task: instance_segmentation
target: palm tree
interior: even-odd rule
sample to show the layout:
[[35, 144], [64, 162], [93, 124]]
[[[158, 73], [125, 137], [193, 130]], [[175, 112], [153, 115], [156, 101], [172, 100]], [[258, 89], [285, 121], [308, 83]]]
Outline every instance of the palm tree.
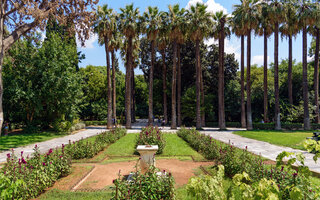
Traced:
[[269, 14], [269, 6], [266, 2], [261, 2], [258, 7], [258, 10], [257, 17], [259, 21], [259, 25], [257, 26], [255, 31], [257, 35], [262, 36], [263, 34], [264, 40], [264, 122], [268, 122], [268, 83], [267, 79], [268, 73], [268, 57], [267, 52], [268, 48], [267, 41], [268, 43], [268, 38], [272, 33], [272, 27], [270, 23]]
[[177, 125], [176, 112], [176, 75], [177, 55], [177, 42], [183, 35], [181, 28], [182, 28], [181, 24], [183, 23], [184, 19], [184, 17], [185, 9], [180, 9], [179, 4], [172, 5], [174, 6], [169, 5], [169, 11], [168, 15], [169, 25], [169, 36], [172, 43], [173, 51], [173, 66], [172, 71], [173, 69], [172, 76], [172, 104], [171, 129], [176, 129]]
[[298, 19], [299, 23], [302, 28], [302, 45], [303, 49], [302, 54], [303, 76], [303, 85], [302, 83], [303, 88], [303, 92], [304, 110], [304, 129], [309, 131], [310, 127], [310, 119], [308, 105], [309, 104], [308, 97], [308, 90], [307, 69], [307, 27], [313, 25], [315, 20], [313, 17], [312, 8], [312, 3], [311, 5], [309, 1], [304, 1], [299, 5], [298, 6]]
[[110, 129], [112, 128], [112, 95], [111, 82], [110, 67], [109, 46], [109, 40], [111, 37], [116, 28], [115, 24], [115, 18], [113, 14], [113, 10], [108, 8], [108, 4], [103, 6], [98, 6], [97, 13], [97, 19], [94, 25], [94, 30], [99, 36], [99, 43], [105, 45], [106, 58], [107, 68], [107, 73], [108, 101], [108, 109], [107, 124], [107, 128]]
[[224, 45], [225, 35], [230, 33], [229, 29], [225, 26], [228, 22], [228, 18], [226, 14], [223, 13], [223, 11], [219, 11], [214, 14], [213, 19], [217, 22], [217, 26], [215, 30], [215, 37], [219, 39], [219, 57], [218, 84], [218, 95], [219, 115], [219, 128], [223, 130], [224, 129], [226, 129], [225, 119], [224, 100]]
[[243, 28], [240, 32], [244, 32], [247, 36], [247, 83], [246, 87], [247, 95], [247, 129], [249, 130], [253, 130], [252, 121], [251, 98], [251, 78], [250, 74], [251, 68], [251, 33], [252, 31], [258, 24], [256, 17], [257, 9], [257, 0], [241, 0], [241, 4], [239, 5], [234, 5], [235, 9], [233, 13], [236, 22], [239, 22]]
[[167, 91], [166, 76], [167, 72], [165, 58], [165, 53], [168, 43], [168, 20], [167, 18], [168, 16], [166, 12], [161, 12], [160, 16], [161, 18], [159, 33], [157, 44], [157, 45], [162, 57], [162, 73], [163, 97], [163, 107], [164, 123], [166, 124], [168, 123], [167, 106]]
[[133, 60], [132, 56], [133, 50], [132, 44], [133, 46], [133, 39], [139, 32], [139, 26], [137, 22], [139, 15], [139, 9], [133, 7], [133, 3], [129, 5], [125, 5], [127, 6], [124, 8], [120, 8], [121, 12], [119, 16], [120, 20], [119, 25], [119, 30], [124, 34], [127, 39], [126, 58], [126, 79], [125, 77], [126, 87], [125, 107], [126, 113], [126, 128], [131, 128], [131, 73]]
[[207, 38], [212, 30], [213, 24], [211, 14], [206, 11], [207, 6], [203, 4], [199, 3], [198, 2], [195, 6], [191, 6], [187, 13], [188, 24], [189, 26], [188, 28], [191, 40], [195, 42], [196, 48], [196, 100], [197, 98], [196, 107], [196, 128], [199, 129], [201, 128], [201, 115], [200, 104], [201, 106], [200, 97], [200, 80], [201, 76], [200, 51], [200, 42], [202, 42], [204, 38]]
[[245, 93], [244, 84], [244, 41], [246, 33], [245, 26], [243, 23], [244, 21], [244, 19], [242, 19], [243, 15], [239, 16], [238, 14], [237, 16], [232, 18], [232, 24], [231, 22], [233, 33], [234, 31], [235, 35], [241, 38], [241, 73], [240, 77], [241, 91], [241, 127], [244, 128], [246, 127], [246, 119], [245, 104], [244, 91]]
[[315, 99], [314, 97], [315, 105], [315, 117], [316, 123], [320, 123], [319, 108], [319, 53], [320, 33], [320, 5], [318, 2], [314, 4], [313, 11], [313, 16], [316, 18], [315, 23], [313, 26], [309, 26], [309, 32], [315, 37], [316, 43], [315, 49], [314, 66], [314, 91]]
[[280, 114], [279, 95], [279, 76], [278, 64], [279, 35], [279, 25], [283, 22], [284, 18], [284, 12], [282, 3], [277, 0], [272, 0], [269, 6], [270, 11], [269, 13], [270, 21], [273, 26], [274, 30], [274, 75], [275, 105], [275, 117], [274, 115], [275, 123], [275, 129], [277, 130], [281, 130]]
[[115, 122], [117, 121], [116, 112], [116, 75], [115, 56], [115, 52], [119, 49], [121, 48], [122, 42], [121, 37], [119, 32], [115, 31], [114, 31], [111, 38], [110, 37], [109, 45], [109, 49], [111, 53], [112, 73], [112, 113], [113, 111], [112, 117], [115, 121]]
[[153, 123], [153, 76], [155, 57], [155, 43], [158, 35], [160, 24], [160, 15], [157, 7], [153, 7], [149, 6], [147, 9], [148, 12], [145, 12], [141, 18], [143, 31], [147, 34], [147, 38], [151, 43], [151, 65], [149, 71], [149, 108], [148, 121], [148, 125], [152, 125]]
[[288, 96], [289, 102], [292, 106], [293, 104], [292, 83], [292, 38], [297, 35], [297, 34], [300, 30], [298, 24], [298, 19], [296, 15], [297, 14], [297, 10], [295, 5], [297, 1], [295, 0], [283, 0], [284, 4], [285, 15], [284, 22], [280, 28], [279, 29], [282, 35], [282, 36], [286, 36], [288, 39], [289, 50], [288, 54]]

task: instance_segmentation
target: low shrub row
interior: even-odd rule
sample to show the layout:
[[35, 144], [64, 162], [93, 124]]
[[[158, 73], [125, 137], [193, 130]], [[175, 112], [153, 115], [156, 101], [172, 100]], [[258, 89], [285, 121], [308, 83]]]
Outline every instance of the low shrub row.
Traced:
[[113, 194], [112, 200], [124, 200], [128, 199], [133, 200], [159, 200], [161, 199], [166, 200], [170, 200], [175, 199], [174, 188], [174, 179], [171, 173], [166, 173], [165, 171], [161, 172], [155, 167], [151, 166], [147, 172], [143, 174], [138, 171], [132, 176], [132, 180], [128, 181], [126, 179], [119, 175], [119, 178], [113, 181], [115, 185], [115, 190]]
[[[252, 183], [258, 182], [262, 179], [272, 180], [276, 183], [281, 195], [281, 199], [290, 199], [291, 191], [298, 188], [305, 199], [311, 199], [315, 196], [320, 192], [311, 187], [309, 176], [310, 176], [309, 169], [305, 166], [301, 166], [297, 171], [291, 168], [292, 161], [288, 166], [280, 165], [285, 154], [279, 155], [278, 163], [276, 167], [272, 167], [264, 165], [261, 156], [256, 156], [247, 151], [247, 149], [241, 150], [231, 145], [225, 144], [218, 141], [214, 140], [209, 136], [205, 136], [194, 129], [188, 129], [182, 128], [176, 133], [186, 141], [197, 151], [203, 154], [204, 157], [211, 160], [216, 160], [218, 164], [224, 165], [224, 171], [229, 178], [233, 177], [237, 174], [241, 174], [245, 173], [249, 176]], [[303, 158], [300, 155], [296, 157]], [[301, 159], [300, 164], [304, 161]]]
[[138, 145], [158, 145], [158, 150], [156, 154], [160, 154], [162, 153], [166, 143], [162, 133], [159, 129], [158, 127], [148, 126], [144, 128], [143, 127], [140, 133], [137, 137], [136, 141], [136, 145], [135, 150]]
[[62, 145], [62, 149], [51, 149], [45, 154], [41, 155], [39, 149], [36, 144], [34, 151], [31, 157], [24, 157], [22, 151], [19, 158], [13, 153], [7, 155], [7, 163], [0, 170], [0, 200], [15, 199], [28, 199], [37, 197], [40, 194], [47, 188], [53, 185], [53, 183], [59, 178], [68, 175], [71, 170], [71, 159], [91, 158], [109, 144], [114, 142], [118, 139], [126, 134], [126, 129], [116, 128], [118, 129], [102, 133], [96, 136], [95, 140], [91, 142], [89, 138], [80, 140], [80, 141], [72, 143], [71, 142], [67, 145]]
[[116, 129], [104, 132], [98, 135], [97, 136], [94, 141], [90, 141], [87, 139], [82, 139], [78, 141], [72, 143], [69, 140], [69, 144], [65, 146], [66, 152], [70, 155], [72, 159], [76, 159], [91, 158], [101, 151], [109, 144], [113, 143], [125, 135], [126, 135], [126, 129], [120, 128], [116, 128]]

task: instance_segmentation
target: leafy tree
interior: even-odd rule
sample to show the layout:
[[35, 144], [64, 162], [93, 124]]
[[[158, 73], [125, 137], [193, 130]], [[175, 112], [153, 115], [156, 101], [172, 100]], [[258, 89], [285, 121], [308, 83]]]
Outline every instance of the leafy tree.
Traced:
[[[1, 12], [0, 19], [0, 127], [2, 127], [3, 121], [3, 98], [2, 100], [4, 90], [2, 76], [2, 72], [3, 60], [6, 52], [21, 36], [38, 28], [44, 30], [49, 16], [54, 16], [58, 20], [60, 24], [73, 24], [69, 26], [70, 32], [77, 31], [79, 37], [82, 42], [89, 37], [90, 27], [93, 12], [87, 10], [89, 7], [96, 3], [92, 0], [77, 0], [72, 3], [65, 1], [45, 1], [31, 0], [27, 1], [17, 0], [7, 0], [1, 2], [0, 7]], [[5, 27], [10, 27], [8, 33], [4, 34]], [[76, 30], [74, 24], [76, 24], [78, 28]]]
[[42, 44], [38, 43], [31, 39], [25, 40], [21, 40], [8, 50], [8, 55], [5, 60], [4, 69], [4, 83], [6, 84], [4, 96], [4, 105], [9, 108], [10, 112], [6, 113], [10, 120], [22, 120], [26, 126], [38, 126], [47, 127], [57, 121], [66, 120], [71, 121], [77, 117], [79, 101], [82, 99], [82, 95], [79, 75], [74, 67], [74, 63], [78, 58], [74, 45], [63, 41], [59, 35], [52, 33]]

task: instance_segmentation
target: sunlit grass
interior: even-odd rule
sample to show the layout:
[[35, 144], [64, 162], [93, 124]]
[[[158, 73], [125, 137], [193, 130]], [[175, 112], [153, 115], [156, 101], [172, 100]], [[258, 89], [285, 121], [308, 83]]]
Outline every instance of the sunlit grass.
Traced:
[[303, 143], [305, 141], [306, 137], [310, 137], [313, 135], [311, 131], [283, 131], [263, 130], [256, 130], [252, 131], [236, 131], [232, 133], [245, 137], [262, 141], [281, 146], [291, 147], [292, 148], [304, 150]]

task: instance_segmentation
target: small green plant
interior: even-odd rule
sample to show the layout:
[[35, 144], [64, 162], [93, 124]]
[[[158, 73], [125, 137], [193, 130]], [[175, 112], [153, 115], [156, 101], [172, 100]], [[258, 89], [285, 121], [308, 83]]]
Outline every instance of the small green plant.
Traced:
[[304, 146], [307, 151], [315, 154], [313, 158], [315, 162], [317, 161], [320, 156], [320, 141], [317, 141], [309, 139], [305, 141], [303, 145], [304, 145]]
[[158, 128], [158, 127], [149, 126], [144, 128], [143, 128], [139, 135], [137, 137], [136, 143], [136, 147], [139, 145], [158, 145], [158, 150], [156, 154], [160, 154], [162, 153], [165, 146], [165, 141], [163, 135], [163, 134]]
[[217, 173], [215, 176], [203, 175], [198, 177], [194, 177], [190, 179], [188, 184], [187, 187], [188, 194], [194, 198], [198, 200], [207, 199], [223, 200], [226, 199], [226, 194], [225, 194], [222, 182], [224, 178], [224, 166], [219, 164]]
[[122, 177], [119, 170], [119, 178], [113, 181], [115, 186], [115, 190], [113, 194], [112, 200], [124, 200], [128, 199], [133, 200], [157, 200], [161, 199], [166, 200], [171, 200], [175, 198], [174, 179], [171, 173], [167, 173], [164, 171], [160, 173], [159, 169], [158, 169], [153, 166], [151, 166], [147, 172], [143, 174], [138, 171], [134, 175], [132, 180], [128, 181]]

